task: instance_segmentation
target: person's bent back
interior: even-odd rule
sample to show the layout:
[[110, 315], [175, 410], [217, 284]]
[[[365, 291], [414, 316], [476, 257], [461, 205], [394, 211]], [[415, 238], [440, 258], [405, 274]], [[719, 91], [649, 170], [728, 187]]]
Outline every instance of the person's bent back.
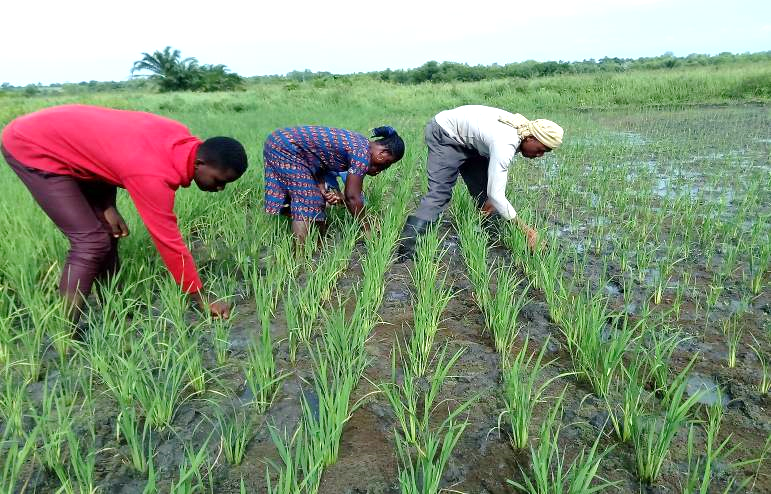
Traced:
[[[226, 137], [214, 137], [203, 142], [180, 123], [154, 114], [81, 105], [66, 105], [43, 110], [15, 119], [3, 130], [2, 141], [3, 154], [11, 167], [25, 184], [37, 202], [70, 241], [70, 249], [60, 284], [61, 294], [78, 306], [89, 292], [94, 279], [117, 269], [117, 239], [128, 234], [128, 230], [115, 205], [116, 187], [126, 188], [169, 271], [179, 285], [197, 301], [205, 306], [201, 296], [203, 286], [192, 257], [181, 236], [174, 211], [175, 192], [178, 187], [187, 187], [194, 181], [201, 190], [212, 192], [223, 190], [227, 183], [237, 180], [247, 169], [247, 157], [243, 146], [236, 140]], [[213, 314], [227, 316], [229, 309], [225, 304], [214, 303], [210, 307]]]

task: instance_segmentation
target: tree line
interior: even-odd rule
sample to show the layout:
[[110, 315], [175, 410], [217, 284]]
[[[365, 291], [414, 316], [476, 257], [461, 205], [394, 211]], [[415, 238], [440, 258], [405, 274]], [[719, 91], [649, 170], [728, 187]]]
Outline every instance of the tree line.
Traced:
[[[200, 64], [195, 57], [182, 58], [180, 50], [167, 46], [162, 50], [151, 53], [142, 53], [142, 58], [134, 63], [131, 70], [132, 78], [127, 81], [93, 81], [74, 84], [50, 84], [48, 88], [78, 92], [106, 91], [126, 89], [143, 89], [154, 87], [163, 92], [178, 91], [229, 91], [243, 89], [247, 84], [281, 82], [295, 85], [310, 82], [321, 87], [326, 80], [351, 81], [357, 79], [375, 79], [400, 84], [411, 84], [474, 81], [511, 78], [529, 79], [567, 74], [596, 74], [615, 73], [642, 70], [664, 70], [691, 67], [718, 66], [732, 64], [766, 62], [771, 61], [771, 51], [737, 54], [726, 52], [717, 55], [695, 54], [679, 57], [669, 53], [654, 57], [628, 58], [608, 57], [571, 62], [561, 61], [550, 61], [540, 62], [532, 60], [501, 65], [470, 65], [461, 63], [429, 61], [417, 68], [379, 71], [339, 75], [324, 71], [296, 70], [283, 75], [256, 76], [245, 78], [231, 71], [224, 64]], [[39, 84], [16, 87], [4, 82], [0, 87], [0, 92], [22, 91], [27, 95], [39, 94], [44, 86]]]

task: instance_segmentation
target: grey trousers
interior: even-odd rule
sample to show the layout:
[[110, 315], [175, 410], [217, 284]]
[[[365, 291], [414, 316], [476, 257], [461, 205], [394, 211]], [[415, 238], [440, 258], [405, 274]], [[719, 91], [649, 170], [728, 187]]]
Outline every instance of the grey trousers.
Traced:
[[427, 170], [428, 178], [428, 191], [422, 199], [414, 216], [425, 221], [432, 222], [437, 220], [447, 207], [451, 199], [453, 189], [459, 173], [466, 184], [469, 192], [477, 201], [477, 205], [481, 208], [487, 199], [487, 188], [489, 159], [481, 155], [474, 149], [463, 146], [450, 137], [447, 133], [433, 118], [425, 127], [425, 141], [428, 148]]

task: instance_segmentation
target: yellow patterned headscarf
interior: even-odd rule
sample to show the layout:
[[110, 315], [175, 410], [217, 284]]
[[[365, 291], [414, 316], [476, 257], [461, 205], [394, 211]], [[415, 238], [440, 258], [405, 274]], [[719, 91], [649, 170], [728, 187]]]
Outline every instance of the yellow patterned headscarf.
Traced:
[[561, 145], [564, 131], [559, 125], [552, 121], [544, 119], [529, 120], [520, 114], [514, 114], [512, 118], [503, 116], [499, 117], [499, 121], [516, 129], [521, 139], [531, 136], [535, 137], [540, 142], [551, 149], [556, 149]]

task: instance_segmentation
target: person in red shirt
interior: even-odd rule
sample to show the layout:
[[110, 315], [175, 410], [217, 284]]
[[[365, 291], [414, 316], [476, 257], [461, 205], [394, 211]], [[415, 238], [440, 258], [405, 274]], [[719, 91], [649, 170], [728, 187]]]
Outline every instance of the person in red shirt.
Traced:
[[175, 190], [179, 187], [188, 187], [194, 180], [200, 191], [217, 192], [242, 176], [247, 167], [247, 157], [243, 145], [230, 137], [214, 137], [202, 142], [180, 123], [164, 117], [144, 112], [118, 110], [84, 105], [64, 105], [41, 110], [15, 119], [3, 129], [1, 150], [6, 161], [26, 186], [39, 205], [69, 240], [70, 248], [59, 285], [60, 293], [78, 310], [90, 292], [94, 280], [115, 271], [118, 267], [117, 240], [130, 234], [126, 224], [116, 208], [117, 186], [126, 189], [174, 280], [203, 308], [216, 317], [229, 317], [229, 304], [221, 302], [206, 303], [194, 261], [181, 236], [174, 211]]

